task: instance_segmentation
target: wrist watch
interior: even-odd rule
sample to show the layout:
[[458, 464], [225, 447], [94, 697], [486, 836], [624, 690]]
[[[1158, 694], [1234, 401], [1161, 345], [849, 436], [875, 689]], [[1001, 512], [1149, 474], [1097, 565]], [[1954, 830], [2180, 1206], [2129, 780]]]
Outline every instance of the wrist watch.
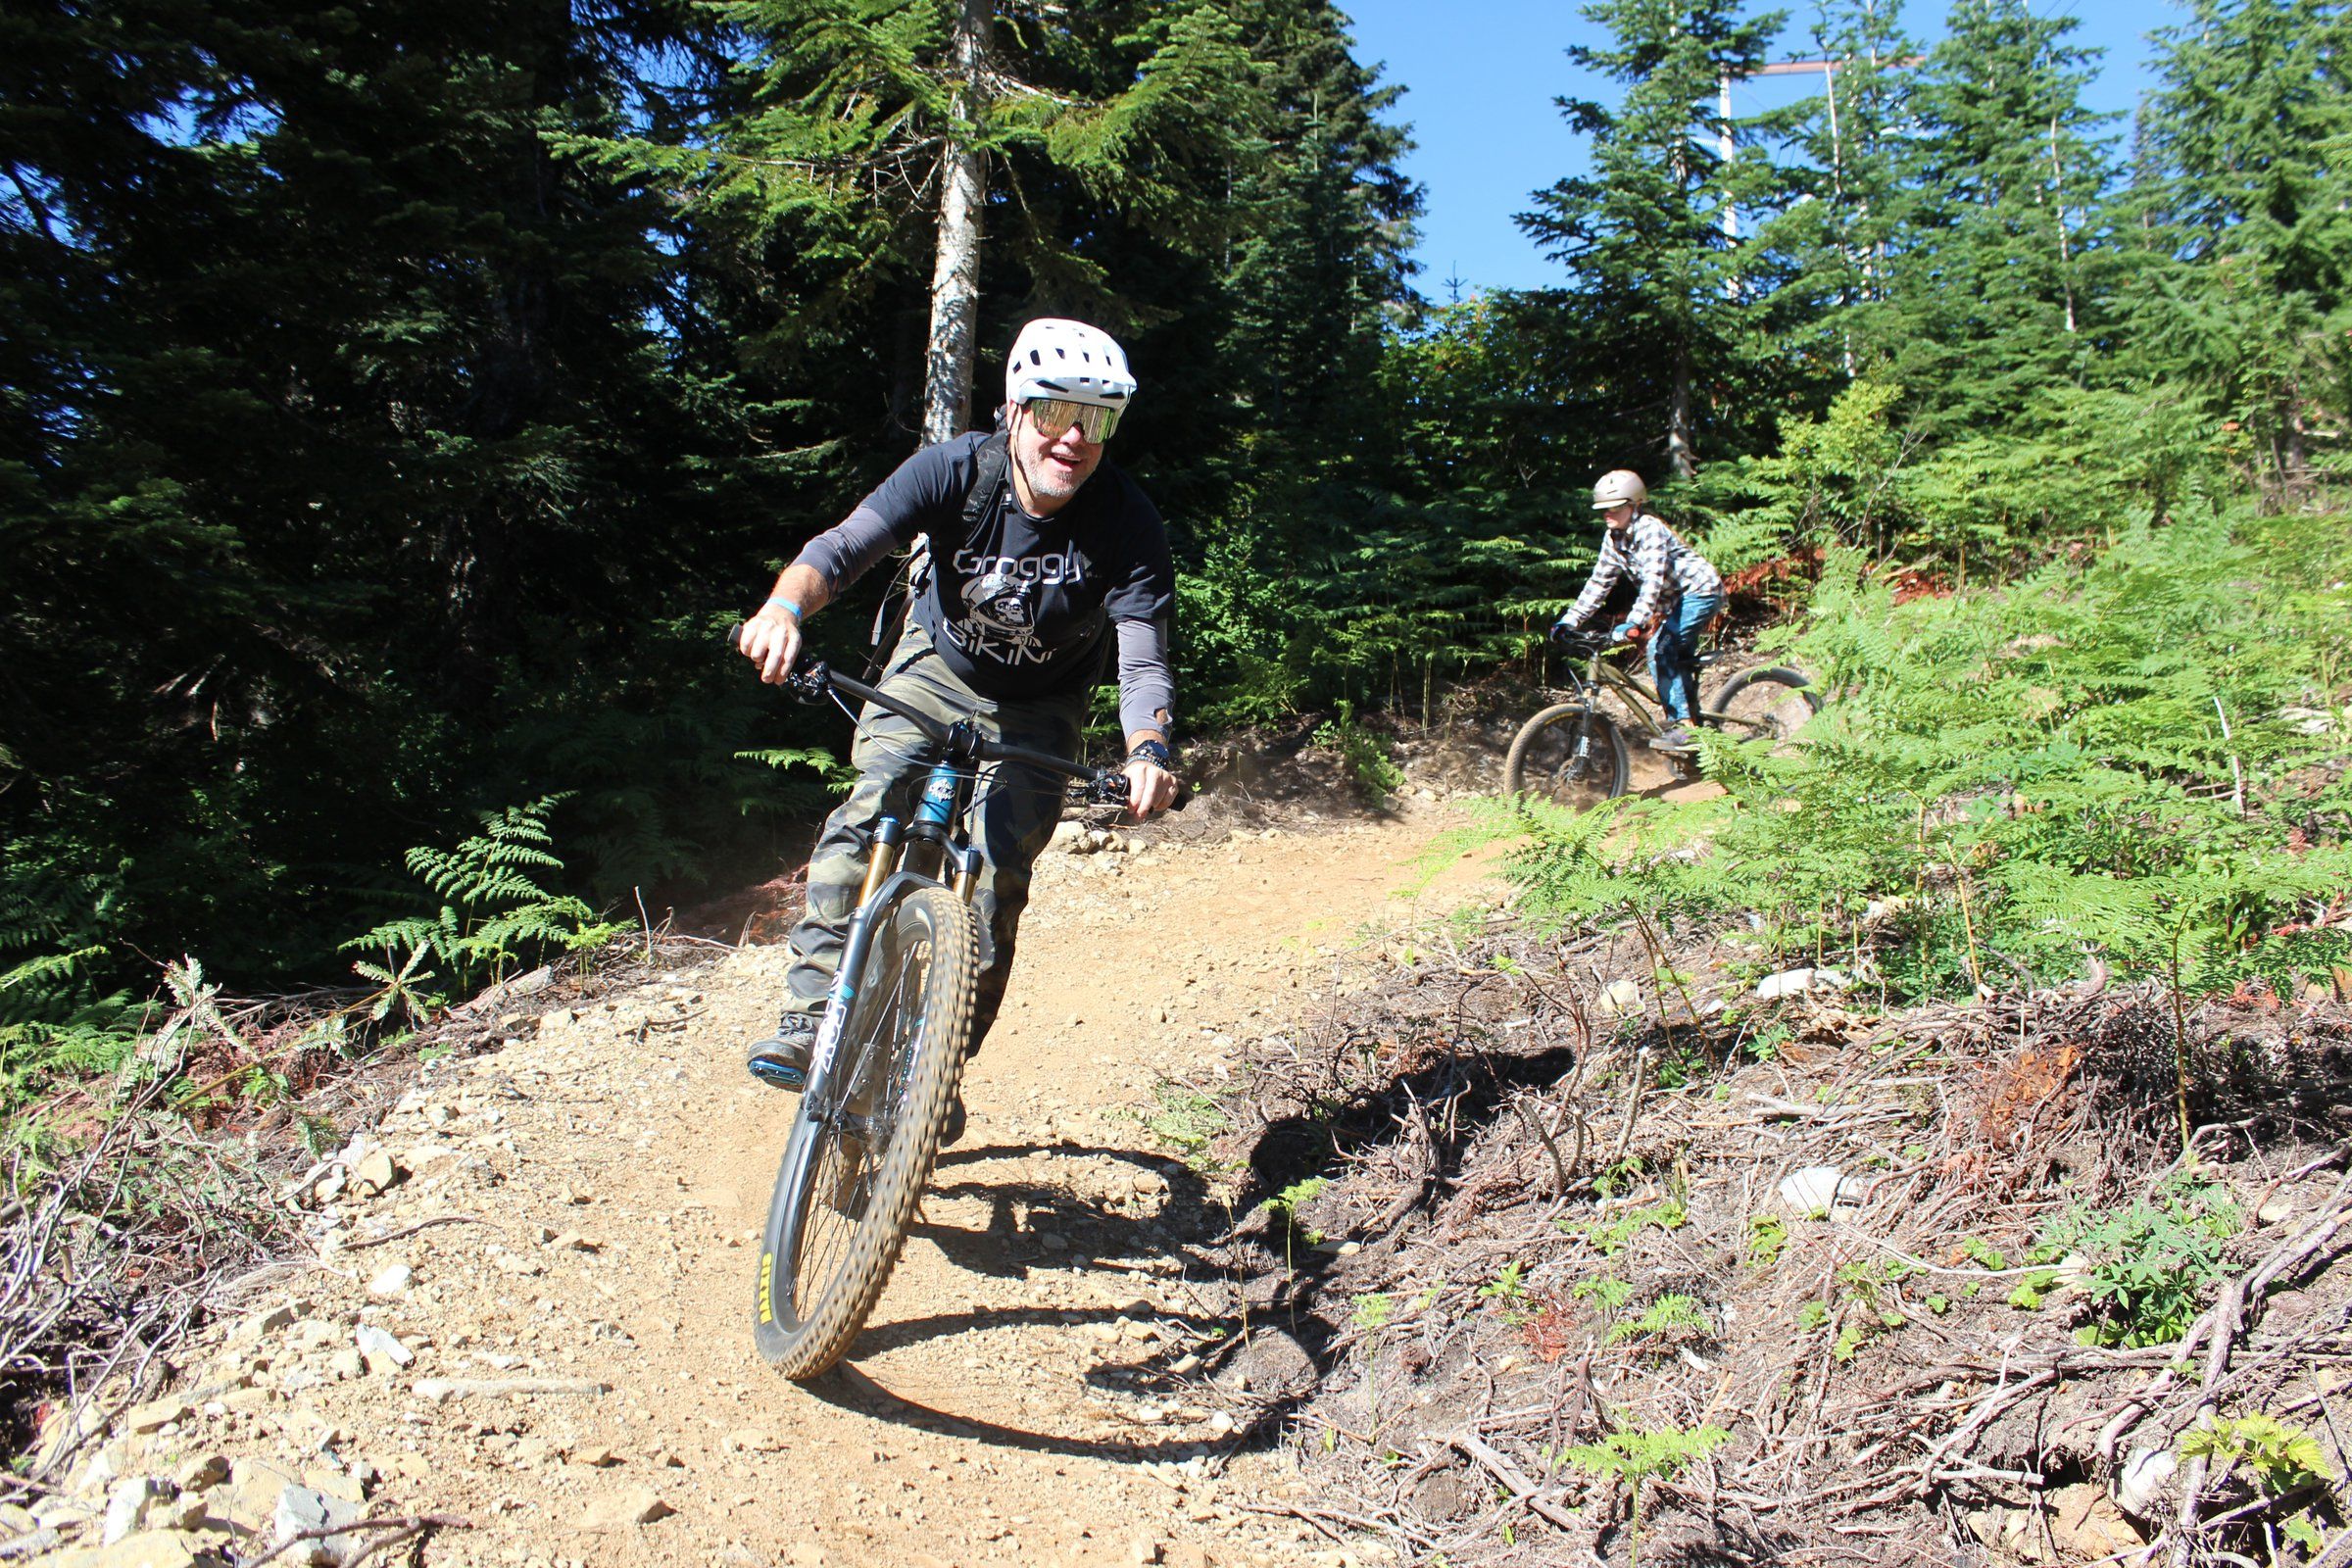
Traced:
[[1128, 755], [1128, 760], [1144, 760], [1164, 771], [1172, 771], [1172, 755], [1167, 745], [1162, 741], [1147, 739], [1136, 744]]

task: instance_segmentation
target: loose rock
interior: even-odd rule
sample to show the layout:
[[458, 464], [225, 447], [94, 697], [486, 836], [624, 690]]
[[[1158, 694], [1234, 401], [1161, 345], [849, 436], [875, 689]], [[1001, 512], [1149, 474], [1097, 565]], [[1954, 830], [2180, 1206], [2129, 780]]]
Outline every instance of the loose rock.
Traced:
[[[360, 1520], [361, 1508], [307, 1487], [286, 1486], [279, 1494], [272, 1519], [273, 1544], [283, 1545], [308, 1532], [339, 1530]], [[360, 1543], [354, 1536], [335, 1534], [297, 1544], [278, 1560], [330, 1566], [341, 1564]]]
[[610, 1532], [652, 1523], [676, 1512], [650, 1488], [636, 1487], [610, 1494], [590, 1503], [581, 1515], [581, 1528], [591, 1531]]

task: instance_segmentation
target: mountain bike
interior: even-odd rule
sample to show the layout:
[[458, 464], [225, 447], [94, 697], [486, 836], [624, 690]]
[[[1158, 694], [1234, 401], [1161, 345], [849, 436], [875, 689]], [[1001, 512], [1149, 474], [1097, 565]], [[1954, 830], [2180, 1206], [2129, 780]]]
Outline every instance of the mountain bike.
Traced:
[[[1538, 712], [1523, 725], [1510, 746], [1503, 768], [1506, 799], [1542, 799], [1575, 811], [1625, 794], [1632, 773], [1625, 724], [1600, 709], [1602, 694], [1612, 694], [1627, 711], [1641, 738], [1685, 772], [1688, 752], [1655, 745], [1669, 727], [1658, 693], [1643, 679], [1604, 660], [1613, 647], [1606, 639], [1579, 636], [1564, 645], [1585, 666], [1570, 662], [1564, 673], [1574, 695]], [[1818, 710], [1818, 701], [1803, 673], [1785, 667], [1756, 667], [1738, 672], [1699, 707], [1698, 721], [1738, 738], [1788, 738]], [[1703, 653], [1698, 661], [1702, 670], [1721, 656]]]
[[819, 662], [784, 681], [785, 691], [805, 702], [852, 699], [905, 718], [924, 736], [932, 761], [910, 821], [884, 815], [874, 827], [870, 859], [780, 1165], [762, 1236], [755, 1308], [755, 1340], [761, 1355], [790, 1378], [807, 1381], [831, 1368], [845, 1353], [886, 1286], [938, 1150], [970, 1041], [980, 966], [978, 918], [970, 900], [984, 861], [966, 820], [985, 765], [1009, 762], [1079, 784], [1073, 798], [1096, 805], [1125, 805], [1126, 776], [987, 738], [969, 720], [945, 724]]

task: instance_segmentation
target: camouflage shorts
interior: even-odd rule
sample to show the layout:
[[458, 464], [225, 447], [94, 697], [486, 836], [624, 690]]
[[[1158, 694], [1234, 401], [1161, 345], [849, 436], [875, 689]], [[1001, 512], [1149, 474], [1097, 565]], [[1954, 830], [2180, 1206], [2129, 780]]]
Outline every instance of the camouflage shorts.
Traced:
[[[869, 706], [860, 716], [851, 760], [860, 775], [849, 798], [828, 818], [810, 857], [806, 914], [787, 939], [797, 956], [787, 975], [789, 1010], [820, 1012], [831, 987], [868, 862], [873, 825], [885, 815], [908, 821], [930, 764], [926, 743], [908, 720]], [[983, 1040], [1004, 997], [1034, 860], [1047, 845], [1062, 811], [1063, 781], [1038, 770], [998, 764], [983, 783], [970, 826], [984, 862], [973, 896], [980, 922], [982, 966], [973, 1043]], [[892, 697], [945, 722], [969, 718], [989, 737], [1073, 759], [1080, 756], [1086, 694], [1036, 700], [996, 701], [975, 693], [949, 670], [925, 632], [908, 623], [878, 685]]]

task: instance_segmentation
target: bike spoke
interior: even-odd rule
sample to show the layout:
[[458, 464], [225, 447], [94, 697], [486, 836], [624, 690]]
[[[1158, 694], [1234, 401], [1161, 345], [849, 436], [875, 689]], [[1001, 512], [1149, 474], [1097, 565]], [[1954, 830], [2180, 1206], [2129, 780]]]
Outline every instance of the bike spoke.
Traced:
[[[819, 1300], [850, 1254], [855, 1238], [870, 1207], [876, 1179], [900, 1124], [912, 1062], [923, 1039], [923, 986], [931, 963], [930, 943], [921, 941], [876, 953], [867, 972], [890, 975], [889, 990], [860, 1004], [855, 1018], [858, 1039], [844, 1042], [841, 1055], [863, 1080], [881, 1075], [880, 1094], [860, 1088], [827, 1118], [831, 1126], [817, 1142], [802, 1234], [791, 1271], [791, 1301], [796, 1313], [805, 1314]], [[885, 1062], [871, 1060], [877, 1043], [896, 1044]], [[867, 1104], [863, 1111], [850, 1108], [862, 1099]]]

